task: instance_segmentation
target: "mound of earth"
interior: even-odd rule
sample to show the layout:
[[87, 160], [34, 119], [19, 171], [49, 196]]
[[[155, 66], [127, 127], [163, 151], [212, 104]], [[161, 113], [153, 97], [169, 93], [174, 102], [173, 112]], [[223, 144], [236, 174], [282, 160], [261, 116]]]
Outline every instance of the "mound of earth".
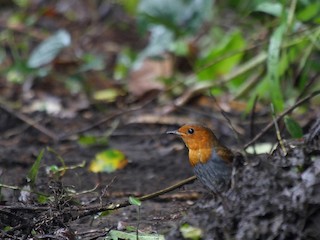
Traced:
[[[209, 199], [203, 199], [182, 219], [182, 223], [188, 223], [193, 226], [198, 227], [203, 230], [203, 239], [309, 239], [320, 239], [320, 133], [320, 120], [311, 129], [309, 134], [299, 141], [284, 144], [287, 152], [286, 154], [279, 146], [271, 155], [262, 155], [248, 158], [244, 164], [236, 164], [234, 168], [233, 187], [222, 196]], [[183, 238], [178, 228], [169, 233], [168, 239], [178, 239]]]

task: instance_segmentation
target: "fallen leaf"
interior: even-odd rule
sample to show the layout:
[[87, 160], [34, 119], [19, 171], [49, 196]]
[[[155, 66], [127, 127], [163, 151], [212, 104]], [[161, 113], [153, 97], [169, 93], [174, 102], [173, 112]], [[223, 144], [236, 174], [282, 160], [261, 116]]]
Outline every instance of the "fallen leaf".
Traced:
[[203, 233], [201, 229], [190, 225], [188, 224], [184, 224], [180, 227], [180, 231], [184, 239], [200, 240], [202, 237]]
[[139, 68], [132, 71], [129, 76], [129, 82], [128, 84], [129, 92], [136, 97], [140, 97], [151, 91], [156, 90], [160, 91], [164, 89], [164, 84], [157, 80], [161, 78], [166, 78], [171, 76], [173, 72], [173, 60], [168, 55], [162, 59], [145, 59], [142, 63]]
[[128, 161], [126, 157], [121, 151], [114, 149], [110, 149], [96, 154], [95, 158], [92, 161], [89, 167], [89, 170], [96, 173], [99, 172], [105, 172], [110, 173], [120, 169], [122, 169], [127, 165]]
[[119, 96], [125, 95], [124, 94], [124, 92], [118, 89], [114, 88], [110, 88], [101, 90], [96, 91], [93, 95], [93, 98], [98, 101], [114, 102], [117, 98]]

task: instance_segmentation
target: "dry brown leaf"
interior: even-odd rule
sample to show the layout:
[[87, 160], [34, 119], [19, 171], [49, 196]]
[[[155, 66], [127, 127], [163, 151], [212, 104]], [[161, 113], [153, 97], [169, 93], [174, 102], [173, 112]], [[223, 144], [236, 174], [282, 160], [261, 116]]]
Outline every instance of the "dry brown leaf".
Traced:
[[173, 61], [171, 57], [167, 56], [162, 59], [148, 59], [144, 60], [139, 69], [132, 71], [129, 77], [129, 82], [128, 86], [129, 88], [129, 92], [136, 97], [140, 97], [151, 91], [156, 90], [160, 91], [164, 89], [164, 84], [159, 81], [158, 82], [159, 78], [168, 77], [172, 76], [173, 68]]

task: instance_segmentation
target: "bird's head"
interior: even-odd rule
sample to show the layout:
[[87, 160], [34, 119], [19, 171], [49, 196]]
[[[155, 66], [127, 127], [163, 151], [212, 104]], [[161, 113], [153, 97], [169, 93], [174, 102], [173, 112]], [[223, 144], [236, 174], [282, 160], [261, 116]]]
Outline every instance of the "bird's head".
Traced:
[[203, 149], [212, 148], [218, 143], [216, 137], [210, 129], [201, 125], [195, 124], [191, 124], [189, 125], [185, 125], [179, 128], [179, 129], [175, 131], [170, 131], [166, 133], [177, 135], [181, 137], [188, 148], [191, 150]]
[[175, 131], [170, 131], [166, 133], [177, 135], [181, 137], [189, 150], [189, 160], [191, 165], [194, 166], [199, 163], [206, 163], [212, 156], [213, 151], [222, 159], [228, 163], [232, 163], [233, 156], [232, 152], [224, 146], [220, 144], [218, 140], [212, 131], [208, 128], [201, 125], [195, 124], [189, 124], [181, 127]]

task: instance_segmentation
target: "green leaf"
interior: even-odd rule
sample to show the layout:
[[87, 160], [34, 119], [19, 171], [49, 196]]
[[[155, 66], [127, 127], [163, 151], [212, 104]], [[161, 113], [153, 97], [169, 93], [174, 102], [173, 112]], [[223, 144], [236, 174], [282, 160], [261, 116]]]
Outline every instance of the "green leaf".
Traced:
[[67, 31], [63, 30], [59, 30], [53, 35], [47, 39], [45, 40], [33, 50], [29, 58], [27, 63], [28, 67], [33, 68], [37, 68], [49, 63], [56, 58], [59, 53], [60, 53], [62, 49], [70, 45], [71, 43], [71, 37], [69, 33]]
[[108, 139], [104, 136], [100, 137], [92, 135], [81, 135], [78, 140], [78, 143], [82, 145], [83, 146], [94, 146], [92, 145], [98, 146], [96, 145], [103, 146], [107, 146], [108, 142]]
[[278, 17], [281, 16], [283, 9], [283, 8], [282, 4], [275, 2], [264, 2], [260, 4], [259, 4], [254, 11], [261, 12], [274, 16]]
[[213, 1], [203, 0], [192, 1], [178, 0], [173, 1], [169, 0], [163, 0], [159, 1], [151, 0], [141, 0], [138, 9], [138, 21], [140, 28], [144, 28], [144, 31], [151, 27], [158, 26], [162, 26], [174, 34], [175, 38], [187, 34], [193, 34], [199, 30], [204, 21], [208, 20], [212, 17]]
[[115, 210], [105, 210], [107, 211], [103, 211], [99, 213], [94, 217], [97, 218], [108, 216], [111, 215], [114, 211]]
[[279, 71], [279, 65], [280, 53], [283, 36], [286, 30], [286, 26], [285, 23], [276, 28], [270, 39], [270, 41], [268, 51], [267, 67], [269, 83], [271, 94], [271, 98], [273, 103], [275, 107], [276, 112], [282, 111], [284, 107], [284, 103], [283, 98], [280, 82]]
[[141, 206], [142, 203], [138, 198], [131, 196], [130, 195], [129, 200], [130, 204], [133, 205], [137, 206]]
[[198, 69], [201, 70], [196, 76], [201, 80], [210, 80], [215, 79], [230, 72], [241, 60], [244, 54], [243, 50], [245, 46], [245, 41], [240, 31], [234, 31], [232, 34], [226, 35], [220, 40], [218, 44], [213, 44], [209, 47], [205, 47], [204, 51], [199, 59], [196, 64]]
[[188, 224], [184, 224], [180, 227], [180, 231], [184, 239], [198, 240], [202, 238], [203, 233], [201, 229], [196, 227], [194, 227]]
[[127, 165], [128, 161], [126, 157], [121, 151], [114, 149], [110, 149], [96, 154], [95, 159], [93, 159], [89, 167], [89, 170], [96, 173], [99, 172], [105, 172], [110, 173], [123, 168]]
[[27, 176], [28, 183], [29, 182], [30, 182], [32, 186], [35, 182], [39, 171], [41, 161], [43, 157], [44, 153], [44, 149], [42, 149], [33, 165], [32, 166]]
[[3, 229], [3, 231], [7, 232], [5, 231], [9, 231], [13, 228], [10, 226], [5, 226]]
[[177, 0], [173, 1], [169, 0], [156, 1], [152, 0], [141, 0], [138, 9], [138, 22], [143, 31], [149, 33], [149, 44], [141, 53], [138, 58], [135, 66], [139, 65], [146, 57], [157, 57], [165, 52], [173, 49], [176, 41], [190, 34], [195, 34], [195, 32], [199, 30], [204, 21], [212, 17], [212, 1], [203, 0], [193, 1]]
[[285, 116], [284, 118], [284, 122], [287, 130], [293, 139], [294, 138], [299, 138], [303, 137], [303, 131], [299, 124], [292, 118], [288, 116]]
[[139, 0], [129, 0], [131, 1], [125, 0], [120, 0], [122, 6], [123, 6], [127, 13], [131, 14], [129, 15], [135, 16], [137, 9], [137, 5], [138, 7]]
[[298, 12], [296, 15], [297, 19], [299, 19], [301, 21], [306, 22], [304, 21], [309, 21], [316, 17], [319, 17], [320, 13], [320, 3], [319, 1], [315, 1], [317, 2], [307, 4], [307, 6], [303, 9], [299, 11]]
[[53, 173], [54, 174], [58, 172], [59, 172], [59, 167], [56, 165], [50, 165], [52, 166], [48, 166], [46, 169], [46, 172], [49, 173]]
[[43, 204], [45, 204], [49, 202], [50, 198], [47, 196], [42, 195], [38, 195], [37, 199], [38, 203]]

